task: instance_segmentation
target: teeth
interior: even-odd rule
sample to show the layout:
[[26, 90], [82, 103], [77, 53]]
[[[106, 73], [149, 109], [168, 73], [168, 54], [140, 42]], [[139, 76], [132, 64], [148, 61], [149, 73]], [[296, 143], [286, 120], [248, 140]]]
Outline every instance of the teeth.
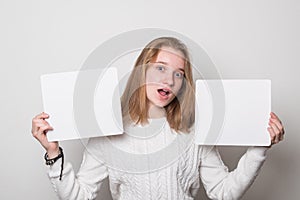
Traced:
[[171, 92], [169, 90], [163, 89], [158, 89], [158, 91], [161, 95], [165, 96], [169, 94]]

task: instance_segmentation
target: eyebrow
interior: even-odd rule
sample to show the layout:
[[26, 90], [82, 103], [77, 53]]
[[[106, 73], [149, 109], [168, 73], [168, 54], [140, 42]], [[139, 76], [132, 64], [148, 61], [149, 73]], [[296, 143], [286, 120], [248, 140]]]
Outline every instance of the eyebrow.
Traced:
[[[153, 63], [158, 63], [166, 65], [168, 65], [168, 63], [163, 61], [158, 61]], [[185, 72], [184, 69], [180, 68], [177, 68], [184, 73]]]

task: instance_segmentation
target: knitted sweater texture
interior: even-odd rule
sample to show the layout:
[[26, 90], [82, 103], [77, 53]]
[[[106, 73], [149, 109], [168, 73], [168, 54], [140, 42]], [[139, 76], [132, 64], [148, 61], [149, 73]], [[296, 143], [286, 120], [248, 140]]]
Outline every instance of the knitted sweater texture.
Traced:
[[[77, 199], [83, 200], [88, 199], [95, 199], [104, 179], [109, 177], [110, 190], [114, 200], [189, 200], [193, 200], [202, 182], [210, 199], [240, 199], [245, 192], [251, 185], [258, 173], [266, 157], [267, 148], [261, 147], [250, 147], [240, 159], [236, 169], [230, 172], [223, 163], [216, 147], [212, 146], [200, 146], [193, 143], [194, 134], [193, 130], [188, 134], [173, 132], [165, 120], [153, 120], [148, 127], [141, 127], [131, 126], [126, 129], [127, 134], [105, 137], [91, 138], [86, 147], [80, 169], [76, 175], [70, 163], [65, 163], [63, 172], [63, 176], [61, 182], [59, 179], [61, 159], [49, 167], [48, 175], [55, 190], [59, 198], [68, 200]], [[156, 123], [155, 127], [161, 127], [156, 129], [150, 126]], [[161, 123], [165, 124], [162, 126], [156, 125]]]

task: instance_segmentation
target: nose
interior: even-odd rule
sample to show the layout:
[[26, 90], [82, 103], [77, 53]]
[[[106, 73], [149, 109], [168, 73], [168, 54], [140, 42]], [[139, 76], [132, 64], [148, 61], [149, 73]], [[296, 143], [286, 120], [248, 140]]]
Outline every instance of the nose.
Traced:
[[163, 78], [163, 84], [165, 84], [169, 86], [169, 87], [173, 87], [174, 85], [174, 77], [172, 72], [168, 72], [170, 73], [165, 73], [164, 77]]

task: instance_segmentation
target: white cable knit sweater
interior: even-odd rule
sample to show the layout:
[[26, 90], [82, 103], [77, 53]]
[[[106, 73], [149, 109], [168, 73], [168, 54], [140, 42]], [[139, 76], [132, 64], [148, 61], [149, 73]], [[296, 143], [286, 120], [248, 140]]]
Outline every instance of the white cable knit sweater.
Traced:
[[[109, 176], [110, 188], [113, 199], [118, 200], [156, 200], [160, 199], [181, 200], [193, 200], [200, 185], [200, 178], [204, 186], [208, 195], [212, 199], [239, 199], [249, 187], [257, 175], [266, 157], [266, 152], [267, 148], [261, 147], [250, 147], [247, 151], [241, 158], [236, 169], [229, 173], [227, 168], [223, 163], [216, 148], [209, 146], [198, 146], [193, 143], [193, 139], [194, 133], [184, 134], [173, 133], [165, 119], [159, 119], [157, 120], [152, 120], [149, 126], [145, 127], [127, 127], [126, 132], [131, 133], [116, 136], [93, 138], [88, 143], [79, 172], [75, 175], [71, 163], [65, 163], [63, 173], [62, 182], [59, 179], [61, 159], [49, 168], [48, 175], [60, 199], [68, 199], [66, 200], [78, 199], [82, 200], [89, 199], [95, 199], [102, 182], [107, 177]], [[153, 129], [150, 125], [165, 123], [165, 125], [159, 129]]]

